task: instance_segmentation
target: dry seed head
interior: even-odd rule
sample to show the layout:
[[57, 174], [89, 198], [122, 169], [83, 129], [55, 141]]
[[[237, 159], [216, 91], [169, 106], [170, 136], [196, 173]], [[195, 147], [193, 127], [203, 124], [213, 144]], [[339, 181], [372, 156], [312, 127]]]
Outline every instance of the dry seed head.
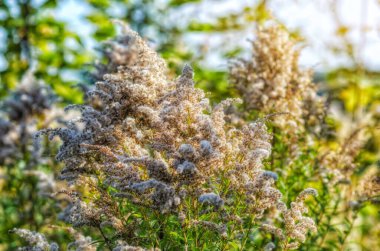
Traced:
[[310, 72], [299, 69], [298, 64], [299, 51], [287, 32], [278, 26], [273, 25], [265, 28], [261, 28], [256, 32], [257, 37], [252, 43], [252, 58], [249, 60], [240, 59], [233, 62], [230, 66], [230, 78], [231, 82], [243, 98], [245, 104], [248, 109], [254, 109], [266, 114], [287, 112], [290, 116], [278, 116], [274, 119], [275, 123], [283, 129], [286, 129], [286, 133], [293, 134], [299, 131], [302, 132], [304, 127], [319, 127], [322, 121], [324, 112], [324, 103], [322, 99], [317, 96], [314, 82], [313, 84]]

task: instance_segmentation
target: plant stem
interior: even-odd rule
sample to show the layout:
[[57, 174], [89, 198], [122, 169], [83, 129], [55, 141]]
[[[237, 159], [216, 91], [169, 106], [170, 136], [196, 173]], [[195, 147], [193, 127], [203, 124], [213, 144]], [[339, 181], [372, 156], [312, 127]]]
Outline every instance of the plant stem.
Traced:
[[344, 238], [343, 239], [343, 240], [340, 250], [343, 251], [345, 246], [346, 241], [352, 230], [354, 225], [354, 223], [357, 217], [359, 210], [358, 210], [356, 211], [355, 211], [351, 222], [350, 223], [348, 230], [347, 229], [346, 234]]
[[109, 239], [108, 239], [102, 230], [100, 226], [98, 226], [98, 228], [105, 242], [109, 249], [110, 250], [112, 250], [112, 246]]

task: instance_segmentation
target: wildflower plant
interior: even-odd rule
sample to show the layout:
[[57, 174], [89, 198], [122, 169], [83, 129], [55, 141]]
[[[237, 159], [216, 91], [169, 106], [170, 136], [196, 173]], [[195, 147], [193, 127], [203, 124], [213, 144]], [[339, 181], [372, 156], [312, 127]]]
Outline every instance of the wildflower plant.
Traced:
[[58, 164], [53, 159], [49, 158], [49, 152], [56, 148], [56, 144], [45, 141], [43, 145], [47, 151], [42, 153], [34, 143], [33, 135], [44, 128], [57, 126], [63, 118], [63, 113], [56, 105], [57, 98], [48, 86], [34, 77], [33, 72], [29, 71], [16, 89], [7, 96], [0, 104], [0, 170], [1, 174], [0, 187], [2, 194], [0, 201], [0, 220], [2, 241], [13, 243], [9, 248], [14, 248], [16, 235], [7, 233], [11, 228], [27, 228], [31, 230], [15, 230], [14, 232], [28, 238], [27, 236], [36, 236], [37, 247], [42, 240], [39, 234], [31, 233], [42, 230], [48, 222], [54, 221], [56, 208], [49, 195], [61, 186], [53, 177]]
[[[336, 128], [329, 128], [327, 121], [334, 120], [325, 99], [317, 94], [316, 86], [312, 80], [310, 71], [301, 69], [298, 65], [298, 59], [300, 52], [295, 41], [291, 39], [288, 32], [276, 25], [271, 25], [257, 29], [256, 39], [252, 43], [252, 55], [249, 60], [241, 59], [233, 61], [230, 65], [230, 78], [232, 85], [244, 100], [244, 109], [240, 116], [244, 118], [252, 117], [252, 114], [273, 114], [272, 139], [272, 152], [270, 169], [282, 174], [284, 181], [280, 183], [279, 189], [285, 193], [289, 200], [298, 196], [287, 188], [291, 187], [296, 191], [310, 185], [317, 187], [320, 195], [316, 204], [312, 204], [314, 220], [319, 227], [319, 232], [314, 234], [307, 244], [298, 248], [308, 250], [315, 247], [323, 248], [329, 245], [328, 236], [334, 231], [339, 232], [335, 238], [340, 240], [332, 244], [344, 248], [348, 237], [353, 227], [355, 220], [366, 203], [367, 199], [356, 199], [360, 186], [361, 176], [357, 174], [367, 169], [359, 160], [368, 139], [368, 132], [373, 126], [373, 120], [367, 115], [367, 120], [363, 121], [356, 129], [349, 128], [352, 132], [342, 139], [336, 136], [334, 140], [328, 139], [333, 135], [341, 135], [343, 130]], [[268, 230], [275, 233], [278, 229], [266, 226]], [[289, 244], [289, 249], [298, 245]], [[335, 222], [340, 227], [332, 227]]]
[[[169, 79], [165, 62], [155, 53], [137, 33], [124, 26], [124, 35], [111, 42], [118, 48], [123, 48], [123, 64], [117, 67], [117, 71], [107, 69], [102, 80], [96, 82], [96, 88], [87, 95], [101, 100], [101, 106], [85, 105], [70, 105], [65, 110], [78, 109], [82, 115], [62, 128], [42, 130], [36, 137], [46, 134], [51, 138], [58, 135], [63, 142], [56, 157], [64, 166], [60, 176], [72, 185], [66, 190], [59, 192], [67, 195], [71, 202], [60, 215], [63, 220], [75, 227], [90, 227], [98, 230], [103, 239], [103, 245], [111, 249], [121, 250], [120, 244], [145, 248], [176, 249], [244, 249], [257, 243], [266, 244], [268, 233], [272, 233], [278, 245], [286, 249], [294, 248], [304, 241], [308, 232], [316, 229], [314, 222], [303, 214], [308, 212], [303, 202], [307, 195], [317, 195], [315, 190], [307, 189], [298, 196], [289, 209], [282, 200], [282, 194], [275, 186], [278, 174], [264, 169], [264, 162], [271, 154], [271, 137], [263, 120], [245, 124], [239, 128], [227, 122], [225, 108], [240, 100], [227, 99], [212, 107], [203, 91], [194, 87], [193, 70], [189, 65], [184, 66], [181, 76], [174, 80]], [[282, 220], [276, 220], [275, 212], [282, 215]]]

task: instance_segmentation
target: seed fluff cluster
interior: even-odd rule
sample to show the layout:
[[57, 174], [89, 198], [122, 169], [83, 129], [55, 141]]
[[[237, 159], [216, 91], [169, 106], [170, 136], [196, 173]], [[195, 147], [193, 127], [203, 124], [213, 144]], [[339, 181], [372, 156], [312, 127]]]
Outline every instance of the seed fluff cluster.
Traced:
[[337, 147], [333, 149], [329, 148], [321, 150], [321, 153], [319, 157], [321, 174], [324, 178], [325, 182], [329, 182], [333, 185], [340, 183], [346, 183], [350, 182], [351, 177], [357, 167], [356, 160], [363, 148], [366, 141], [368, 141], [368, 136], [365, 131], [364, 127], [358, 127], [351, 132], [350, 131], [348, 136], [344, 136], [343, 139], [338, 140], [342, 142]]
[[18, 248], [18, 250], [23, 251], [58, 251], [59, 249], [57, 244], [55, 243], [49, 243], [44, 235], [43, 235], [39, 233], [24, 229], [14, 229], [9, 232], [11, 232], [16, 234], [29, 243], [30, 246], [29, 246]]
[[40, 129], [52, 126], [57, 119], [58, 115], [53, 107], [56, 98], [50, 89], [45, 85], [34, 78], [32, 71], [26, 73], [17, 89], [10, 94], [0, 105], [0, 164], [10, 164], [17, 158], [29, 159], [29, 165], [35, 164], [39, 158], [38, 153], [33, 145], [32, 135]]

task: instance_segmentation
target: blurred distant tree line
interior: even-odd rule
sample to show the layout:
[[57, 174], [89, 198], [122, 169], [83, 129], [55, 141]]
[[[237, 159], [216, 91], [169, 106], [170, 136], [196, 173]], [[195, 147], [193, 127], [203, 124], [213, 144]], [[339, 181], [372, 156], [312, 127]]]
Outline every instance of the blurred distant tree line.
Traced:
[[[80, 102], [81, 98], [80, 92], [72, 88], [73, 84], [86, 81], [86, 72], [90, 69], [82, 67], [90, 62], [95, 52], [86, 47], [86, 42], [82, 35], [81, 28], [73, 29], [68, 22], [57, 17], [58, 10], [71, 1], [48, 0], [44, 1], [30, 0], [6, 0], [0, 2], [0, 30], [2, 45], [0, 51], [3, 56], [0, 69], [0, 96], [4, 96], [8, 91], [14, 88], [28, 69], [33, 69], [36, 77], [51, 85], [57, 94], [67, 101]], [[172, 13], [183, 12], [185, 8], [191, 6], [195, 8], [203, 2], [199, 0], [172, 0], [168, 1], [128, 0], [77, 0], [74, 5], [85, 6], [89, 11], [85, 13], [80, 22], [93, 28], [92, 39], [96, 41], [103, 41], [113, 36], [115, 32], [112, 19], [119, 19], [126, 22], [143, 36], [154, 41], [152, 41], [164, 58], [169, 61], [169, 66], [177, 73], [184, 61], [194, 63], [193, 67], [197, 70], [200, 66], [196, 63], [205, 56], [205, 48], [200, 48], [195, 52], [189, 50], [182, 40], [183, 35], [191, 33], [204, 34], [216, 33], [221, 34], [228, 31], [243, 30], [256, 21], [263, 21], [270, 16], [266, 8], [266, 1], [259, 1], [250, 7], [246, 7], [239, 13], [229, 13], [213, 17], [213, 21], [207, 23], [193, 19], [183, 24], [183, 20], [171, 20], [167, 17]], [[199, 85], [204, 86], [213, 91], [226, 92], [226, 76], [225, 72], [210, 69], [199, 74], [197, 79], [203, 79]], [[223, 56], [230, 57], [240, 52], [239, 48], [233, 48]], [[70, 13], [64, 14], [70, 17]]]

